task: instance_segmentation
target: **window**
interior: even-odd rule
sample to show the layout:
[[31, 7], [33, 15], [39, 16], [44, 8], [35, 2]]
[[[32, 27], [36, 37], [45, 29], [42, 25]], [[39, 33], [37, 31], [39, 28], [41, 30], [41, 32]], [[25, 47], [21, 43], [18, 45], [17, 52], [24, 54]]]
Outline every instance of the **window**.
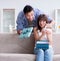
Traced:
[[1, 9], [0, 11], [0, 33], [1, 31]]
[[56, 22], [55, 27], [56, 33], [60, 33], [60, 9], [56, 9], [55, 12], [55, 20]]
[[0, 23], [0, 32], [10, 32], [14, 29], [12, 28], [15, 28], [15, 9], [2, 9], [0, 12], [0, 20], [1, 18]]

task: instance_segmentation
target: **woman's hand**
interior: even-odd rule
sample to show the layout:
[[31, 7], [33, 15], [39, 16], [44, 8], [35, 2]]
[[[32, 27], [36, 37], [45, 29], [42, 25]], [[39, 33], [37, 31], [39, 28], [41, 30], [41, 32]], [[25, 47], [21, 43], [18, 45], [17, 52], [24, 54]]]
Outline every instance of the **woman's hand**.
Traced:
[[44, 29], [41, 31], [43, 36], [44, 35], [46, 34], [46, 30]]
[[52, 28], [52, 24], [46, 24], [46, 28]]
[[47, 35], [52, 34], [52, 30], [48, 29], [47, 28], [46, 33]]

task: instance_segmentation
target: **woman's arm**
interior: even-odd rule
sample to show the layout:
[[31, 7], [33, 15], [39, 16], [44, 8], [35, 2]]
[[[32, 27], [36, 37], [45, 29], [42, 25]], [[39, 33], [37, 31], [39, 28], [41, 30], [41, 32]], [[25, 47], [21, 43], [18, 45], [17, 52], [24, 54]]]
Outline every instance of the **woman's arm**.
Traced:
[[44, 34], [43, 34], [39, 36], [38, 31], [36, 26], [34, 29], [34, 36], [35, 40], [41, 40]]
[[51, 32], [49, 31], [46, 32], [48, 40], [50, 45], [52, 45], [53, 41], [52, 43], [52, 30]]

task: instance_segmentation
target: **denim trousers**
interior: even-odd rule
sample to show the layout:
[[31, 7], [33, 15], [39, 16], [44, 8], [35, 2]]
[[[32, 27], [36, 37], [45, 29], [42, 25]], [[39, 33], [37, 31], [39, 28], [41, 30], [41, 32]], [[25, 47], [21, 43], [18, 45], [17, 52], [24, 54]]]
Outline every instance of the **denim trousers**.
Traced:
[[36, 54], [36, 61], [53, 61], [53, 52], [54, 54], [53, 49], [51, 45], [49, 45], [49, 49], [45, 50], [41, 49], [38, 49], [34, 48], [34, 54]]

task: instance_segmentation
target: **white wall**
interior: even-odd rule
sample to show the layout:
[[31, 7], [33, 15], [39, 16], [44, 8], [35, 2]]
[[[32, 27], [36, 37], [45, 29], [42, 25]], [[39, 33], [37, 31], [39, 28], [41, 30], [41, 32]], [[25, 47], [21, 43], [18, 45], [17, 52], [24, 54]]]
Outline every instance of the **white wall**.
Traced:
[[40, 9], [46, 13], [47, 13], [52, 17], [54, 18], [54, 10], [58, 8], [59, 10], [60, 6], [60, 0], [0, 0], [0, 9], [7, 8], [13, 8], [17, 9], [16, 14], [17, 15], [19, 11], [23, 9], [23, 7], [27, 4], [29, 4], [35, 8], [39, 8]]

